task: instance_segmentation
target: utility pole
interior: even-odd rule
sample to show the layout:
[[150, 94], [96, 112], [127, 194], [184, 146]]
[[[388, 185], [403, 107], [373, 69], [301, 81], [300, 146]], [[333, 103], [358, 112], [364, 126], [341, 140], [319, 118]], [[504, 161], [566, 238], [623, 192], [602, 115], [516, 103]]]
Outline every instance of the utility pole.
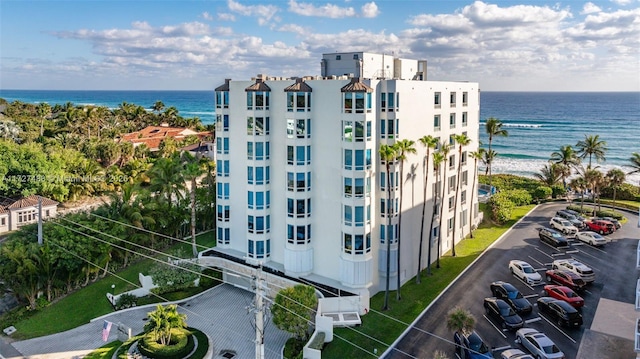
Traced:
[[255, 326], [256, 334], [255, 345], [256, 343], [255, 352], [255, 359], [264, 359], [264, 301], [264, 288], [265, 290], [264, 280], [262, 277], [262, 265], [260, 265], [256, 272], [255, 281]]
[[38, 244], [41, 245], [43, 244], [43, 232], [42, 225], [43, 227], [42, 210], [42, 197], [38, 195], [38, 232], [37, 236], [38, 240]]

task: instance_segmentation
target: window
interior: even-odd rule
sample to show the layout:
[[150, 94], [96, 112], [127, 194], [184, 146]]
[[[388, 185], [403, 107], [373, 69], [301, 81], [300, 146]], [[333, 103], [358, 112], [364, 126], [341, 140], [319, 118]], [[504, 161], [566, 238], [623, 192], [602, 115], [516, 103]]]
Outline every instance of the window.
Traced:
[[303, 112], [311, 110], [310, 106], [311, 102], [311, 93], [305, 92], [287, 92], [287, 112]]
[[462, 165], [466, 165], [467, 163], [467, 151], [463, 151], [461, 155], [461, 163]]
[[452, 231], [454, 227], [454, 219], [453, 217], [448, 219], [448, 232]]
[[440, 131], [441, 127], [441, 122], [440, 115], [434, 115], [434, 130], [436, 131]]
[[434, 102], [435, 108], [440, 108], [441, 106], [441, 93], [439, 92], [435, 92], [434, 95]]
[[455, 198], [454, 196], [450, 196], [448, 200], [448, 207], [451, 212], [454, 208], [455, 204]]
[[387, 93], [387, 98], [388, 110], [389, 112], [393, 112], [395, 109], [394, 101], [395, 95], [395, 93]]
[[462, 104], [463, 106], [467, 106], [468, 102], [468, 92], [463, 92], [462, 95]]
[[356, 92], [353, 93], [347, 92], [343, 94], [343, 109], [344, 113], [364, 113], [366, 108], [366, 112], [371, 112], [372, 105], [371, 94], [372, 93]]
[[217, 243], [220, 244], [229, 244], [230, 242], [230, 228], [217, 227]]
[[346, 92], [348, 93], [344, 93], [343, 98], [344, 112], [346, 113], [350, 113], [352, 112], [353, 102], [353, 93], [352, 93]]
[[230, 206], [228, 205], [217, 205], [217, 217], [218, 221], [227, 222], [229, 221], [230, 210]]
[[269, 117], [255, 117], [255, 119], [252, 117], [247, 117], [247, 134], [250, 135], [260, 136], [269, 134], [270, 126], [270, 121]]
[[248, 184], [256, 184], [260, 185], [262, 184], [266, 184], [270, 182], [270, 166], [258, 166], [254, 167], [249, 165], [247, 168], [247, 174]]
[[229, 138], [227, 137], [219, 137], [216, 139], [216, 143], [217, 153], [220, 154], [228, 154], [229, 152]]
[[358, 60], [358, 54], [354, 54], [353, 57], [353, 59]]
[[449, 193], [455, 190], [456, 184], [456, 175], [455, 175], [448, 177], [448, 191]]
[[247, 215], [247, 226], [249, 233], [266, 233], [270, 232], [270, 215], [264, 216], [259, 216]]
[[461, 204], [465, 204], [466, 202], [466, 190], [463, 190], [461, 193], [461, 197], [460, 195], [461, 200]]
[[229, 160], [217, 160], [216, 163], [216, 175], [219, 177], [228, 177], [229, 175]]
[[[392, 174], [391, 172], [390, 181], [392, 189], [393, 190], [398, 190], [399, 186], [398, 177], [399, 179], [399, 172], [395, 170]], [[386, 184], [387, 179], [387, 175], [385, 172], [381, 172], [380, 175], [380, 190], [382, 191], [386, 191], [385, 182]]]
[[298, 119], [297, 122], [296, 130], [296, 134], [297, 138], [309, 138], [310, 136], [310, 125], [311, 119]]
[[449, 145], [451, 146], [455, 146], [455, 139], [453, 134], [449, 136]]
[[270, 191], [257, 191], [259, 192], [247, 191], [248, 209], [264, 209], [270, 207]]
[[397, 224], [387, 225], [381, 224], [380, 227], [380, 242], [384, 244], [386, 244], [387, 239], [391, 240], [391, 244], [397, 242], [397, 233], [398, 235], [397, 227], [398, 229]]
[[288, 191], [295, 191], [299, 192], [308, 191], [311, 189], [311, 172], [301, 172], [297, 173], [291, 172], [287, 172], [287, 185]]
[[386, 103], [386, 99], [387, 99], [386, 93], [380, 93], [381, 103], [381, 111], [385, 112], [387, 107]]
[[[381, 217], [394, 216], [398, 215], [398, 207], [399, 201], [398, 199], [394, 199], [392, 198], [388, 203], [385, 198], [381, 198]], [[388, 208], [387, 203], [391, 204]]]
[[462, 115], [462, 126], [465, 127], [467, 126], [468, 122], [468, 116], [467, 112], [463, 112]]
[[451, 92], [450, 95], [450, 106], [452, 107], [456, 107], [456, 92]]
[[259, 259], [271, 256], [270, 255], [270, 241], [268, 238], [266, 241], [262, 240], [254, 240], [249, 239], [248, 242], [248, 257], [255, 258]]
[[455, 154], [450, 156], [449, 157], [448, 163], [449, 165], [449, 169], [455, 169]]
[[345, 233], [343, 237], [344, 242], [343, 245], [344, 251], [347, 253], [352, 253], [353, 247], [352, 239], [352, 235], [347, 233]]
[[246, 93], [247, 97], [246, 99], [247, 104], [247, 108], [248, 110], [252, 110], [253, 108], [253, 92], [248, 92]]
[[311, 224], [305, 225], [300, 225], [296, 226], [289, 224], [287, 227], [287, 238], [289, 243], [296, 244], [301, 244], [310, 243], [311, 235]]
[[456, 127], [456, 115], [455, 113], [451, 113], [450, 116], [450, 128], [452, 128], [452, 129]]
[[229, 92], [227, 91], [217, 91], [215, 92], [216, 100], [216, 108], [228, 108], [229, 102]]
[[468, 183], [468, 171], [463, 171], [461, 175], [461, 181], [463, 185], [467, 185]]
[[336, 55], [336, 60], [341, 60], [341, 55]]
[[229, 199], [229, 183], [217, 182], [217, 198], [220, 199]]
[[255, 110], [269, 110], [269, 98], [270, 92], [266, 91], [268, 92], [255, 92]]
[[344, 205], [343, 208], [343, 220], [345, 225], [350, 226], [352, 225], [353, 218], [352, 207], [348, 205]]

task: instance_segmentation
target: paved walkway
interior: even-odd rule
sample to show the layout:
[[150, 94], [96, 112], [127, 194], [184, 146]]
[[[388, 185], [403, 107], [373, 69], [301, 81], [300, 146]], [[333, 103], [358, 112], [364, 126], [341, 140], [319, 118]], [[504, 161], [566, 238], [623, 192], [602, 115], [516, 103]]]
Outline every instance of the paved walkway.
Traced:
[[[212, 341], [214, 358], [224, 358], [220, 354], [221, 350], [234, 350], [237, 354], [236, 358], [255, 358], [255, 331], [252, 324], [254, 315], [246, 309], [252, 304], [253, 294], [244, 290], [229, 285], [223, 284], [181, 304], [178, 311], [187, 315], [187, 324], [206, 333]], [[88, 353], [105, 344], [101, 338], [103, 319], [95, 321], [62, 333], [11, 343], [23, 356], [14, 357], [5, 355], [7, 359], [11, 358], [48, 359], [62, 359], [81, 358]], [[120, 322], [131, 328], [133, 336], [140, 333], [144, 325], [146, 316], [155, 307], [147, 307], [114, 313], [103, 318], [116, 324]], [[265, 358], [280, 358], [281, 349], [290, 335], [276, 328], [268, 317], [265, 333]], [[109, 335], [109, 341], [117, 340], [117, 331], [114, 324]]]

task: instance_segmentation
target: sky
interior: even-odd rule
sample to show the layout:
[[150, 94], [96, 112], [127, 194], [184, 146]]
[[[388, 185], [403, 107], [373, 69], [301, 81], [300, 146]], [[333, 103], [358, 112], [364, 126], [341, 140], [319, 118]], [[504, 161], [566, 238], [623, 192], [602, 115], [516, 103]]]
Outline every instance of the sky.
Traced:
[[225, 78], [248, 80], [260, 73], [275, 76], [320, 75], [320, 60], [323, 53], [360, 51], [393, 54], [398, 57], [428, 61], [428, 80], [479, 82], [482, 91], [640, 91], [640, 0], [566, 1], [504, 0], [490, 2], [446, 0], [380, 1], [332, 0], [324, 1], [282, 0], [249, 1], [245, 0], [192, 1], [148, 0], [0, 0], [0, 89], [107, 90], [211, 90], [223, 83]]

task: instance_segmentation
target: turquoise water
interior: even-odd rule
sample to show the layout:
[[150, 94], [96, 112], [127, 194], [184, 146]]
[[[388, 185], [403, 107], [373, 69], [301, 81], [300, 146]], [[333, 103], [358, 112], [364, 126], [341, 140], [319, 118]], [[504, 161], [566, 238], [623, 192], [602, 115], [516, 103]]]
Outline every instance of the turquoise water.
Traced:
[[[484, 131], [484, 121], [489, 117], [495, 117], [501, 120], [509, 133], [509, 137], [500, 137], [493, 140], [492, 147], [498, 154], [493, 167], [493, 173], [511, 173], [530, 176], [537, 172], [548, 160], [551, 153], [563, 145], [574, 145], [586, 135], [598, 135], [607, 142], [606, 162], [601, 164], [603, 170], [625, 165], [632, 152], [640, 152], [640, 92], [604, 93], [524, 92], [481, 92], [480, 140], [486, 148], [489, 141]], [[175, 106], [183, 117], [199, 117], [203, 123], [210, 124], [215, 120], [213, 91], [52, 91], [30, 90], [0, 90], [0, 97], [10, 101], [17, 100], [28, 103], [39, 103], [62, 104], [69, 102], [76, 104], [91, 104], [116, 108], [123, 102], [133, 103], [149, 109], [156, 101], [162, 101], [167, 107]], [[630, 176], [629, 181], [636, 184], [640, 183], [640, 175]]]

